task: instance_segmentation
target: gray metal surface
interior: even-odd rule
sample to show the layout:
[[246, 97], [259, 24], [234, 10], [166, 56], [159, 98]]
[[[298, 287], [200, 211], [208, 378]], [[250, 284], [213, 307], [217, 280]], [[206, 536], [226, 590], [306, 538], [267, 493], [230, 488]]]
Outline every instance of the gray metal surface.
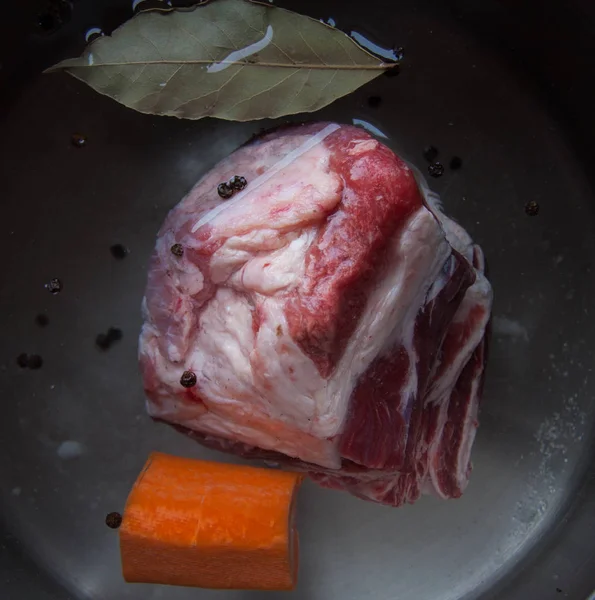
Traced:
[[[471, 483], [462, 500], [445, 502], [426, 497], [413, 507], [389, 509], [307, 484], [300, 497], [301, 564], [299, 588], [292, 597], [314, 600], [427, 600], [561, 598], [584, 600], [595, 587], [594, 351], [595, 323], [593, 172], [588, 151], [595, 129], [593, 80], [593, 8], [575, 1], [533, 11], [508, 2], [421, 2], [316, 3], [300, 2], [301, 10], [316, 17], [334, 17], [340, 27], [404, 46], [407, 60], [399, 78], [381, 78], [318, 114], [321, 119], [363, 120], [382, 130], [396, 150], [425, 170], [422, 148], [433, 143], [446, 165], [453, 154], [463, 158], [463, 167], [431, 182], [450, 213], [461, 221], [485, 250], [496, 295], [493, 342]], [[157, 229], [165, 215], [204, 171], [267, 123], [184, 122], [135, 114], [63, 75], [39, 75], [42, 68], [78, 49], [86, 27], [127, 17], [129, 2], [75, 2], [71, 21], [54, 35], [38, 36], [30, 27], [37, 8], [18, 3], [11, 26], [3, 19], [0, 58], [3, 89], [0, 119], [0, 255], [4, 256], [0, 290], [0, 510], [0, 597], [12, 600], [258, 598], [259, 593], [205, 591], [126, 585], [120, 576], [117, 535], [104, 526], [105, 513], [122, 509], [129, 488], [150, 450], [224, 459], [146, 417], [136, 361], [136, 344], [146, 266]], [[95, 347], [95, 337], [112, 326], [123, 329], [123, 339], [105, 352]], [[41, 370], [19, 369], [15, 358], [22, 352], [42, 355]], [[63, 292], [52, 296], [43, 286], [53, 276], [63, 280]], [[131, 251], [122, 261], [112, 257], [109, 247], [120, 242]], [[541, 205], [538, 216], [527, 217], [523, 207], [532, 199]], [[75, 149], [70, 140], [75, 131], [86, 136], [87, 146]], [[40, 312], [49, 316], [47, 327], [34, 322]], [[367, 97], [381, 96], [380, 107], [369, 107]]]

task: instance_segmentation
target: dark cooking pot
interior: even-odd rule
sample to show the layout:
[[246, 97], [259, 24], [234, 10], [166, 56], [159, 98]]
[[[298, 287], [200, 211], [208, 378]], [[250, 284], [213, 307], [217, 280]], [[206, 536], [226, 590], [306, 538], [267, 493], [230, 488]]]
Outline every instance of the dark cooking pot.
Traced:
[[[496, 297], [491, 355], [470, 487], [462, 499], [446, 502], [427, 497], [411, 508], [390, 509], [306, 485], [301, 497], [302, 561], [297, 597], [312, 600], [375, 598], [385, 600], [526, 599], [567, 598], [585, 600], [595, 587], [595, 471], [593, 459], [595, 301], [592, 141], [595, 134], [595, 5], [589, 1], [545, 2], [412, 0], [352, 2], [278, 2], [317, 18], [334, 18], [340, 28], [361, 33], [381, 45], [404, 45], [406, 58], [399, 78], [380, 78], [317, 114], [317, 118], [366, 122], [384, 133], [395, 150], [424, 170], [423, 147], [434, 145], [447, 165], [452, 156], [462, 157], [462, 166], [431, 182], [446, 206], [486, 250]], [[150, 450], [221, 458], [146, 417], [135, 355], [147, 260], [162, 218], [204, 171], [262, 127], [264, 123], [194, 122], [141, 115], [97, 94], [66, 75], [41, 75], [43, 69], [82, 50], [85, 31], [95, 25], [109, 31], [131, 16], [130, 0], [42, 1], [5, 4], [0, 25], [1, 131], [0, 194], [2, 198], [0, 254], [6, 258], [0, 284], [0, 390], [3, 412], [0, 421], [0, 498], [3, 529], [0, 535], [0, 596], [10, 600], [216, 598], [217, 592], [125, 585], [120, 575], [117, 536], [104, 525], [106, 512], [121, 510], [129, 488]], [[122, 331], [122, 338], [103, 350], [95, 339], [111, 327]], [[22, 353], [37, 355], [32, 368], [21, 368], [16, 358]], [[64, 288], [55, 296], [43, 285], [58, 277]], [[257, 598], [257, 593], [229, 592], [227, 598]]]

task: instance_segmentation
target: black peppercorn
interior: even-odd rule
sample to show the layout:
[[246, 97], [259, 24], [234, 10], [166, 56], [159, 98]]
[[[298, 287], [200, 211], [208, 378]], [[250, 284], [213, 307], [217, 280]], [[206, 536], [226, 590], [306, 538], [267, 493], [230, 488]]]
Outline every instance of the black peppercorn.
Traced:
[[107, 526], [112, 529], [117, 529], [121, 526], [122, 520], [122, 514], [115, 512], [111, 512], [106, 516], [105, 521]]
[[110, 247], [110, 251], [113, 257], [119, 260], [124, 259], [129, 253], [129, 249], [124, 246], [125, 245], [119, 244], [115, 244]]
[[47, 289], [50, 293], [55, 294], [59, 293], [62, 289], [63, 285], [61, 281], [57, 278], [52, 278], [49, 282], [45, 284], [46, 289]]
[[527, 215], [532, 216], [536, 216], [539, 212], [540, 207], [538, 203], [533, 200], [526, 203], [525, 207], [525, 211]]
[[436, 162], [429, 165], [428, 166], [428, 171], [431, 176], [437, 178], [443, 175], [444, 173], [444, 167], [441, 162]]
[[29, 357], [26, 353], [22, 353], [20, 354], [19, 354], [16, 360], [17, 364], [20, 368], [27, 368], [28, 364]]
[[123, 335], [122, 329], [111, 327], [108, 330], [107, 334], [107, 338], [110, 342], [119, 341], [122, 339]]
[[225, 182], [218, 184], [217, 191], [219, 195], [222, 199], [229, 199], [233, 194], [233, 190], [228, 183]]
[[228, 185], [233, 189], [231, 190], [239, 191], [245, 188], [247, 184], [247, 180], [242, 176], [235, 175], [235, 176], [230, 179], [228, 183]]
[[172, 253], [173, 254], [178, 257], [182, 257], [184, 253], [184, 249], [182, 245], [178, 243], [172, 245], [170, 249]]
[[97, 335], [95, 341], [97, 347], [104, 351], [109, 349], [113, 343], [121, 340], [123, 336], [123, 333], [121, 329], [113, 327], [110, 327], [107, 332], [107, 334], [102, 333]]
[[196, 374], [192, 371], [187, 370], [183, 372], [180, 381], [181, 385], [186, 388], [190, 388], [195, 386], [197, 382], [197, 378]]

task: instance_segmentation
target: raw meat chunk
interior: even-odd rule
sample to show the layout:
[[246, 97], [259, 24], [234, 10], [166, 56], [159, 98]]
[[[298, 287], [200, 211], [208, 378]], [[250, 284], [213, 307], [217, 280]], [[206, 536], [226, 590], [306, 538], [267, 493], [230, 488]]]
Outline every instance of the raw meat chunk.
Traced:
[[[430, 491], [444, 498], [458, 497], [467, 484], [485, 361], [485, 332], [491, 310], [491, 288], [484, 275], [484, 256], [463, 229], [442, 213], [437, 199], [414, 169], [362, 129], [334, 124], [318, 123], [279, 129], [242, 147], [212, 169], [170, 213], [160, 231], [149, 269], [139, 355], [150, 416], [173, 424], [209, 446], [249, 456], [275, 460], [306, 471], [322, 485], [345, 490], [366, 499], [397, 506]], [[248, 185], [228, 200], [221, 200], [216, 187], [236, 175], [245, 177]], [[180, 379], [186, 370], [196, 375], [196, 385], [184, 388]]]

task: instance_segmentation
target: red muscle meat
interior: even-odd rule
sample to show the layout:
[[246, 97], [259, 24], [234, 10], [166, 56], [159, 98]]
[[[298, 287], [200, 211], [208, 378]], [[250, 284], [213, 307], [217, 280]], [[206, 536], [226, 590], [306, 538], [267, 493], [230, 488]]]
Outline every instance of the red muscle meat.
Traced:
[[[491, 309], [491, 288], [484, 274], [483, 254], [461, 227], [442, 213], [438, 197], [428, 189], [422, 177], [384, 145], [359, 128], [324, 122], [278, 129], [247, 144], [214, 167], [170, 213], [160, 231], [149, 271], [140, 344], [140, 359], [150, 416], [170, 423], [206, 445], [246, 456], [278, 461], [306, 472], [323, 486], [346, 490], [362, 498], [397, 506], [430, 492], [444, 498], [459, 497], [467, 484], [485, 361], [485, 333]], [[247, 185], [228, 200], [221, 200], [216, 187], [236, 175], [246, 178]], [[186, 370], [196, 375], [196, 385], [184, 387], [180, 380]]]

